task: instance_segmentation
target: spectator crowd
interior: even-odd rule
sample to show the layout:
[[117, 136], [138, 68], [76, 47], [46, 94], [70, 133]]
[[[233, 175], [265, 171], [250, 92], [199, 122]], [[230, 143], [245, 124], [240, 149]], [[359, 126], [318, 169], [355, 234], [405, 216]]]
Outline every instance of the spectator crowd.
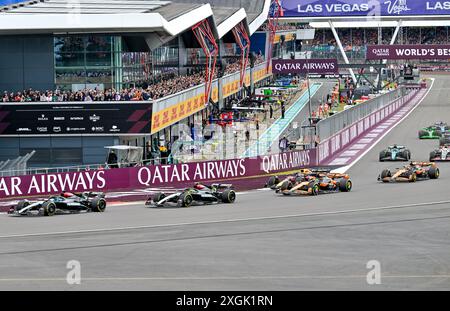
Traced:
[[[187, 75], [178, 75], [174, 73], [165, 76], [165, 79], [153, 84], [144, 83], [139, 87], [125, 88], [121, 90], [116, 90], [113, 88], [103, 90], [96, 88], [71, 91], [67, 90], [54, 90], [39, 91], [30, 89], [19, 92], [4, 92], [1, 98], [1, 102], [67, 102], [72, 101], [76, 102], [103, 101], [137, 101], [154, 100], [162, 98], [169, 95], [178, 93], [205, 82], [205, 75], [203, 71], [196, 71], [193, 69], [188, 71]], [[236, 61], [227, 65], [224, 72], [226, 74], [230, 74], [240, 70], [240, 62]], [[262, 56], [258, 55], [254, 64], [258, 64], [264, 61]], [[218, 77], [216, 69], [214, 78]]]

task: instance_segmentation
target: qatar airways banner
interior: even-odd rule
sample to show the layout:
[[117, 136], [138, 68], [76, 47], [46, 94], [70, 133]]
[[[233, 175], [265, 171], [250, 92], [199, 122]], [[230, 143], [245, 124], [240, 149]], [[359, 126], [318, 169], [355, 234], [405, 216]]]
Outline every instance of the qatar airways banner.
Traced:
[[[147, 166], [139, 167], [75, 172], [7, 177], [0, 177], [0, 199], [11, 197], [56, 194], [66, 191], [72, 192], [95, 191], [107, 192], [121, 190], [132, 190], [136, 189], [166, 187], [182, 188], [194, 182], [219, 182], [246, 185], [250, 179], [263, 177], [267, 174], [293, 170], [317, 165], [315, 148], [310, 150], [302, 150], [253, 158], [246, 158], [229, 160], [189, 163], [170, 165]], [[263, 182], [256, 187], [263, 187]]]
[[287, 60], [281, 59], [279, 60], [272, 60], [272, 70], [273, 74], [307, 74], [305, 73], [314, 74], [339, 74], [337, 59], [305, 59]]
[[438, 15], [450, 15], [450, 1], [432, 0], [425, 1], [421, 0], [280, 0], [283, 11], [283, 17], [322, 17], [326, 18], [331, 17], [363, 17], [365, 16], [373, 18], [378, 17], [399, 17], [403, 16]]
[[450, 59], [450, 45], [370, 45], [367, 47], [366, 58], [368, 60], [381, 60], [385, 59], [390, 60], [427, 60], [442, 59], [446, 60]]

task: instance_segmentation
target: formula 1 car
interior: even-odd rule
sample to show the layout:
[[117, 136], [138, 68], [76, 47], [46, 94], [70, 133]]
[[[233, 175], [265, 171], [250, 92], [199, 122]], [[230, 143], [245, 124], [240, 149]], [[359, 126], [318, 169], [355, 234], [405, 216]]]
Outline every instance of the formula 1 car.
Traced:
[[380, 162], [389, 161], [409, 161], [411, 158], [411, 151], [404, 146], [400, 146], [394, 145], [390, 146], [386, 149], [380, 152], [379, 156], [379, 160]]
[[104, 212], [106, 208], [105, 194], [98, 192], [91, 192], [75, 193], [65, 192], [58, 196], [52, 196], [45, 200], [38, 201], [20, 200], [17, 205], [10, 208], [8, 214], [15, 216], [36, 215], [52, 216], [58, 213], [76, 213], [84, 211], [87, 212]]
[[332, 173], [328, 170], [302, 170], [301, 172], [295, 175], [295, 180], [291, 176], [276, 185], [273, 189], [278, 193], [285, 195], [318, 195], [323, 193], [342, 192], [349, 192], [352, 188], [352, 182], [347, 174], [338, 174]]
[[278, 176], [271, 176], [268, 181], [265, 185], [265, 187], [269, 187], [270, 189], [278, 191], [287, 189], [288, 185], [303, 181], [305, 173], [306, 174], [310, 174], [311, 172], [310, 170], [306, 169], [302, 170], [301, 170], [293, 175], [288, 176], [281, 180]]
[[450, 150], [447, 145], [442, 145], [444, 146], [440, 146], [440, 148], [430, 152], [430, 162], [439, 161], [450, 161]]
[[236, 198], [236, 194], [231, 184], [213, 184], [209, 186], [200, 183], [196, 183], [193, 188], [189, 188], [167, 195], [161, 192], [156, 193], [148, 199], [145, 205], [149, 207], [163, 207], [167, 206], [188, 207], [195, 203], [197, 205], [201, 204], [228, 203], [234, 203]]
[[444, 132], [439, 140], [439, 144], [440, 146], [449, 145], [450, 143], [450, 132], [446, 132], [445, 134]]
[[444, 133], [450, 131], [450, 126], [446, 125], [448, 124], [443, 122], [439, 122], [428, 127], [421, 129], [418, 134], [420, 140], [421, 139], [439, 139], [442, 135]]
[[410, 164], [405, 166], [401, 168], [397, 168], [394, 172], [388, 169], [383, 170], [381, 174], [379, 175], [378, 180], [386, 183], [389, 182], [416, 182], [417, 180], [428, 179], [436, 179], [439, 177], [440, 173], [438, 168], [434, 162], [411, 162]]

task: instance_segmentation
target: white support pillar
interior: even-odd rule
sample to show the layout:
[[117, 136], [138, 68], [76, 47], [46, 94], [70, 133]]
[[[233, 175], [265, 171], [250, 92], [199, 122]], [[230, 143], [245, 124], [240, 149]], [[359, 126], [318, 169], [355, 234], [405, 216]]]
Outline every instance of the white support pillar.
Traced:
[[[331, 20], [329, 20], [329, 24], [339, 48], [342, 56], [344, 58], [344, 62], [347, 64], [351, 64], [350, 63], [346, 54], [343, 47], [337, 32]], [[356, 77], [352, 68], [349, 68], [349, 71], [355, 84], [357, 83], [357, 81]]]
[[[390, 42], [390, 45], [394, 45], [394, 44], [396, 40], [400, 29], [402, 25], [402, 20], [399, 20], [397, 23], [397, 25], [392, 38]], [[383, 59], [382, 63], [383, 65], [387, 64], [387, 59]], [[378, 84], [378, 80], [382, 78], [381, 77], [380, 75], [377, 76], [377, 81], [376, 81]]]

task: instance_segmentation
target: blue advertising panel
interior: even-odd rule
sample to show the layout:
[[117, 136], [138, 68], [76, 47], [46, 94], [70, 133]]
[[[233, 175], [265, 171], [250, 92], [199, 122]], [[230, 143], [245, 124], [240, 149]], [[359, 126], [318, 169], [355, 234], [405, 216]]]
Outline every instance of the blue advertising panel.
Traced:
[[283, 17], [365, 17], [390, 17], [423, 16], [450, 15], [450, 1], [434, 0], [422, 1], [424, 0], [280, 0], [283, 10]]
[[0, 0], [0, 6], [5, 6], [18, 3], [27, 1], [25, 0]]

